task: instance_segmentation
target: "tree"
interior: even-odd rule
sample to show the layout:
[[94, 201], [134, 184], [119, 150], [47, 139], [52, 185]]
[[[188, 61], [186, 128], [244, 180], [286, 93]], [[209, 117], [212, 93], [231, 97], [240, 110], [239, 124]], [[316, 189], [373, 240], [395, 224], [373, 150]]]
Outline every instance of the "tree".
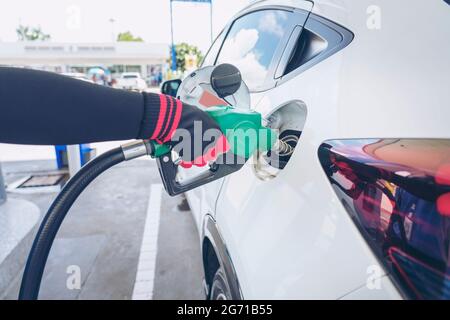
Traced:
[[[192, 55], [196, 57], [197, 63], [198, 64], [202, 61], [203, 57], [202, 53], [201, 52], [196, 46], [187, 44], [188, 43], [181, 43], [175, 45], [177, 67], [177, 71], [178, 70], [182, 72], [186, 71], [186, 57], [190, 55]], [[172, 62], [172, 58], [169, 59], [169, 63], [171, 66]]]
[[143, 39], [140, 37], [136, 37], [132, 35], [130, 31], [125, 31], [127, 32], [119, 33], [117, 37], [117, 41], [122, 42], [120, 41], [127, 42], [143, 42]]
[[19, 25], [16, 30], [16, 32], [18, 36], [19, 41], [35, 41], [37, 40], [42, 41], [46, 41], [51, 39], [51, 36], [48, 34], [46, 34], [42, 31], [40, 26], [36, 27], [25, 26], [23, 25]]

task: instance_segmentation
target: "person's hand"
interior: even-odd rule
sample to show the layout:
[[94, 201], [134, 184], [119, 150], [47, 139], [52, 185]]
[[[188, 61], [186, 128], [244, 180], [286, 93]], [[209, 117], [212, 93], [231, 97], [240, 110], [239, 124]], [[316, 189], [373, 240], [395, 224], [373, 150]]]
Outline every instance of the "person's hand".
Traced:
[[[158, 143], [171, 145], [175, 151], [179, 154], [182, 160], [180, 163], [181, 167], [189, 168], [193, 165], [198, 166], [203, 166], [210, 162], [215, 160], [221, 154], [226, 153], [229, 149], [229, 145], [219, 126], [207, 113], [196, 107], [188, 104], [184, 104], [179, 100], [166, 95], [160, 95], [148, 94], [146, 98], [154, 100], [152, 104], [160, 107], [152, 110], [153, 112], [148, 116], [152, 118], [147, 121], [154, 122], [153, 129], [149, 139], [157, 141]], [[155, 99], [159, 99], [158, 103], [156, 103]]]

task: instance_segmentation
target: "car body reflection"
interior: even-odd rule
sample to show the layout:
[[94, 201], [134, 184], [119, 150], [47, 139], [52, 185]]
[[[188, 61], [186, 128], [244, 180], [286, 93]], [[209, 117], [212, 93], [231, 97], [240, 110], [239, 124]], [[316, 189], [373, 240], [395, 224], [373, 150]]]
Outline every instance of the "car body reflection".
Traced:
[[319, 149], [319, 156], [322, 166], [340, 199], [370, 245], [406, 295], [420, 299], [450, 299], [450, 263], [449, 259], [450, 225], [450, 141], [435, 139], [364, 139], [362, 140], [334, 140], [324, 142]]

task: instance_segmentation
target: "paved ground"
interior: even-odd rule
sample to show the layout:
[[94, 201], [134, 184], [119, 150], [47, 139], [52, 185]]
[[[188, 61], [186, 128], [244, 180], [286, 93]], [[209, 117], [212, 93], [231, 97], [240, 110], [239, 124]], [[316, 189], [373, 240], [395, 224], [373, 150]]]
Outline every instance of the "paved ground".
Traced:
[[[119, 165], [105, 173], [86, 190], [69, 213], [58, 235], [50, 255], [41, 290], [40, 298], [51, 299], [130, 299], [133, 293], [138, 265], [151, 185], [160, 183], [155, 163], [150, 160], [136, 160], [129, 163]], [[190, 212], [181, 212], [176, 209], [179, 198], [170, 198], [162, 191], [161, 207], [157, 243], [155, 273], [153, 284], [153, 299], [204, 299], [201, 282], [203, 276], [202, 271], [198, 235]], [[53, 162], [44, 161], [16, 163], [3, 163], [3, 168], [8, 183], [34, 170], [53, 169]], [[46, 211], [56, 194], [52, 193], [25, 194], [9, 194], [10, 199], [19, 198], [28, 200], [36, 204], [42, 212]], [[17, 274], [7, 291], [0, 294], [0, 298], [16, 299], [22, 271], [17, 269]], [[77, 290], [77, 272], [81, 275], [81, 288]]]

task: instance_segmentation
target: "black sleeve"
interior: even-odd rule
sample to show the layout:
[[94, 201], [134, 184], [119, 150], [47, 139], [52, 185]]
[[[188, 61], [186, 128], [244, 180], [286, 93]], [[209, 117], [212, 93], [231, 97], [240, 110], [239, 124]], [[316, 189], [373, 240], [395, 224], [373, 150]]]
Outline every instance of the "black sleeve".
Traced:
[[0, 67], [0, 142], [5, 143], [49, 145], [86, 143], [90, 142], [144, 138], [154, 129], [159, 110], [159, 94], [144, 94], [110, 88], [60, 75], [53, 73], [20, 68]]

